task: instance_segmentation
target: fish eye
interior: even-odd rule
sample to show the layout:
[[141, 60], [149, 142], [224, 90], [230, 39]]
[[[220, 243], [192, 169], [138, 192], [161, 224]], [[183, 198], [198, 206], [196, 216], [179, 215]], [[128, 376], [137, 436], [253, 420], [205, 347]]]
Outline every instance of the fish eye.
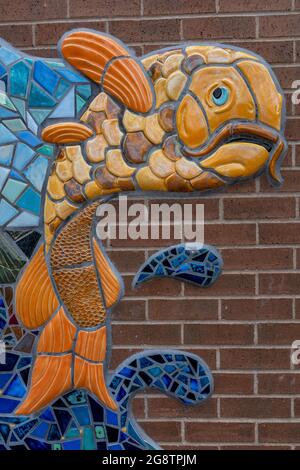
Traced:
[[229, 97], [229, 90], [225, 87], [221, 86], [223, 87], [218, 87], [213, 90], [212, 95], [212, 99], [213, 103], [217, 105], [217, 106], [221, 106], [225, 104], [227, 101]]

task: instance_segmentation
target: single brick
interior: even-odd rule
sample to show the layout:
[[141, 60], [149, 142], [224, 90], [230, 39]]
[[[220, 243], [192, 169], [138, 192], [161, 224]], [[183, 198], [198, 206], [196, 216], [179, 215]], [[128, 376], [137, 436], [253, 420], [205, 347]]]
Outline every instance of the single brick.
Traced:
[[296, 339], [300, 339], [300, 323], [288, 323], [264, 324], [258, 324], [258, 344], [283, 345], [291, 345]]
[[142, 325], [124, 324], [113, 325], [112, 334], [112, 341], [114, 345], [131, 345], [136, 344], [140, 346], [153, 345], [180, 345], [180, 325], [154, 324], [148, 324], [146, 323]]
[[261, 394], [271, 395], [274, 394], [288, 394], [295, 395], [300, 394], [300, 373], [296, 373], [294, 370], [288, 373], [258, 373], [258, 393]]
[[277, 10], [279, 11], [292, 10], [292, 5], [291, 0], [272, 0], [272, 5], [266, 2], [265, 3], [258, 0], [247, 0], [247, 3], [243, 0], [219, 0], [219, 12], [248, 12], [269, 11], [271, 8], [273, 12]]
[[275, 273], [271, 274], [259, 274], [259, 293], [264, 295], [281, 294], [286, 294], [299, 295], [300, 277], [300, 273]]
[[195, 14], [211, 12], [215, 12], [215, 0], [207, 0], [200, 2], [197, 0], [190, 0], [187, 2], [174, 2], [174, 0], [148, 0], [144, 2], [144, 16], [155, 16], [166, 15]]
[[204, 289], [198, 289], [200, 287], [189, 284], [184, 284], [185, 294], [187, 296], [191, 295], [194, 296], [204, 296], [211, 295], [209, 296], [223, 295], [227, 296], [254, 295], [255, 291], [255, 276], [251, 274], [232, 274], [224, 273], [216, 282], [214, 285], [209, 288], [209, 293]]
[[269, 15], [264, 17], [263, 16], [259, 18], [259, 37], [283, 37], [298, 36], [299, 34], [300, 15]]
[[180, 20], [176, 19], [160, 19], [156, 20], [139, 20], [135, 21], [127, 20], [113, 21], [109, 22], [109, 30], [110, 34], [114, 35], [123, 41], [127, 42], [152, 42], [153, 40], [158, 41], [176, 41], [180, 39]]
[[200, 422], [186, 422], [185, 425], [186, 441], [191, 442], [209, 442], [213, 443], [226, 442], [237, 442], [237, 443], [254, 441], [254, 424], [244, 423], [235, 423], [213, 422], [204, 423]]
[[293, 314], [293, 300], [286, 298], [273, 298], [253, 299], [222, 299], [221, 308], [221, 313], [222, 319], [229, 320], [243, 320], [247, 321], [291, 319]]
[[253, 325], [233, 324], [235, 325], [217, 323], [219, 324], [184, 324], [184, 343], [189, 344], [210, 345], [210, 344], [222, 346], [223, 345], [237, 345], [252, 344], [254, 339], [254, 330]]
[[278, 219], [283, 218], [290, 218], [295, 216], [296, 199], [292, 197], [281, 198], [271, 197], [263, 197], [265, 198], [257, 197], [254, 198], [250, 197], [244, 198], [224, 198], [224, 215], [225, 219], [237, 219], [235, 220], [244, 219], [263, 219], [274, 218]]
[[234, 248], [230, 249], [225, 249], [221, 252], [223, 259], [225, 269], [230, 270], [243, 269], [254, 270], [279, 269], [289, 269], [293, 267], [293, 252], [291, 248], [264, 248], [258, 249], [254, 248], [248, 249], [243, 249]]
[[65, 23], [42, 23], [36, 25], [36, 45], [56, 45], [64, 33], [72, 29], [83, 28], [87, 28], [94, 29], [98, 31], [105, 31], [105, 24], [103, 21], [83, 22]]
[[218, 319], [218, 300], [212, 300], [204, 299], [200, 302], [193, 300], [185, 299], [180, 299], [153, 299], [149, 300], [149, 319], [154, 320], [168, 320], [172, 321], [207, 320]]
[[279, 368], [284, 369], [290, 369], [290, 348], [273, 349], [265, 348], [240, 348], [242, 349], [235, 348], [231, 349], [221, 349], [220, 354], [221, 357], [220, 364], [221, 369], [257, 370], [255, 369], [266, 370], [272, 369], [275, 370]]
[[290, 418], [291, 414], [291, 401], [287, 398], [246, 398], [248, 397], [238, 398], [221, 398], [220, 403], [221, 417], [226, 418], [249, 418], [253, 419], [280, 418]]
[[195, 406], [191, 406], [187, 407], [180, 405], [177, 400], [171, 398], [167, 398], [159, 396], [154, 398], [148, 398], [147, 402], [148, 406], [148, 415], [150, 419], [157, 418], [217, 418], [217, 399], [211, 398], [206, 402]]
[[299, 243], [300, 223], [297, 222], [287, 223], [259, 223], [259, 244], [294, 244]]
[[70, 5], [70, 17], [88, 17], [92, 18], [97, 17], [110, 17], [131, 16], [139, 16], [141, 11], [140, 0], [122, 0], [121, 2], [118, 0], [84, 0], [84, 2], [81, 0], [71, 0]]
[[[31, 21], [52, 19], [56, 19], [58, 18], [63, 19], [67, 17], [67, 4], [66, 0], [49, 0], [45, 1], [35, 0], [23, 0], [12, 3], [1, 1], [1, 21]], [[82, 1], [81, 3], [81, 11], [82, 9]]]
[[255, 17], [215, 17], [213, 18], [185, 18], [182, 20], [183, 26], [183, 37], [186, 39], [199, 39], [206, 40], [219, 38], [226, 39], [236, 39], [241, 38], [246, 39], [255, 37]]
[[291, 422], [287, 423], [281, 422], [279, 423], [262, 423], [258, 425], [259, 438], [259, 442], [264, 443], [276, 443], [274, 444], [283, 443], [300, 443], [300, 428], [299, 423], [295, 423]]
[[235, 394], [237, 395], [252, 394], [254, 390], [254, 376], [251, 374], [236, 373], [232, 373], [214, 372], [213, 376], [214, 378], [214, 394], [217, 395]]

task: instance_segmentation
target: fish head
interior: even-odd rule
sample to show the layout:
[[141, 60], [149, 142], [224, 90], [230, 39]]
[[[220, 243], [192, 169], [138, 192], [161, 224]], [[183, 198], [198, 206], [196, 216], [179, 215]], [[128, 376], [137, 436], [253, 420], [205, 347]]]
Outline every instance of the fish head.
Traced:
[[[183, 67], [190, 70], [190, 80], [179, 103], [176, 115], [176, 126], [182, 155], [200, 166], [206, 176], [205, 180], [209, 189], [209, 179], [212, 185], [220, 186], [233, 183], [254, 177], [266, 171], [273, 186], [281, 185], [280, 165], [286, 151], [286, 142], [283, 136], [285, 113], [284, 96], [270, 67], [259, 57], [243, 50], [225, 48], [213, 46], [209, 47], [191, 48]], [[201, 181], [195, 180], [197, 188], [201, 189]]]

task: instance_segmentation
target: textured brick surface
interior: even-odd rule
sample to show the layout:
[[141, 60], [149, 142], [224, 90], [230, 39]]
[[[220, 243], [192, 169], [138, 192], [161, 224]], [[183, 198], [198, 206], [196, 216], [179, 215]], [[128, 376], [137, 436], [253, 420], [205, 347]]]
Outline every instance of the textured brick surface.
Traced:
[[213, 287], [203, 290], [167, 280], [156, 280], [133, 292], [131, 285], [133, 275], [146, 257], [161, 247], [175, 242], [166, 240], [126, 242], [118, 240], [110, 244], [109, 255], [124, 275], [126, 297], [112, 313], [114, 346], [110, 364], [112, 369], [130, 355], [149, 347], [176, 347], [200, 355], [214, 372], [215, 393], [210, 402], [199, 407], [186, 409], [177, 402], [152, 392], [134, 399], [134, 412], [144, 429], [166, 449], [287, 449], [300, 448], [300, 369], [290, 365], [291, 342], [300, 338], [300, 220], [299, 216], [300, 174], [300, 106], [291, 103], [292, 82], [300, 79], [300, 0], [274, 0], [268, 3], [257, 0], [196, 0], [184, 1], [162, 0], [20, 0], [16, 2], [0, 1], [0, 36], [30, 53], [47, 56], [57, 56], [55, 45], [60, 37], [68, 28], [89, 27], [112, 33], [132, 46], [139, 55], [186, 40], [218, 40], [253, 50], [270, 62], [286, 94], [288, 119], [286, 134], [289, 140], [289, 152], [283, 163], [285, 183], [279, 191], [272, 188], [264, 174], [257, 180], [236, 185], [219, 195], [205, 199], [194, 197], [190, 201], [205, 203], [205, 242], [214, 245], [221, 250], [224, 260], [224, 275]]

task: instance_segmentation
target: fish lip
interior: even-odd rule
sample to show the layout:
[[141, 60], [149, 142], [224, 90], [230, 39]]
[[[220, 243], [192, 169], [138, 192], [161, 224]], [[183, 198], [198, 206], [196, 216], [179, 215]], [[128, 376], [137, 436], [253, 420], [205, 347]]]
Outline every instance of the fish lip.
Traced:
[[254, 122], [242, 122], [230, 122], [220, 129], [217, 129], [212, 135], [207, 143], [196, 149], [191, 149], [186, 146], [182, 146], [182, 154], [187, 157], [198, 157], [199, 162], [205, 158], [214, 150], [222, 145], [231, 142], [237, 142], [239, 141], [256, 143], [256, 144], [261, 145], [267, 149], [270, 153], [276, 144], [283, 139], [276, 130], [267, 127], [263, 127], [259, 124]]
[[231, 121], [212, 135], [209, 141], [200, 148], [192, 150], [184, 146], [181, 151], [184, 156], [191, 158], [196, 158], [201, 169], [201, 162], [206, 159], [209, 155], [218, 148], [227, 143], [240, 141], [258, 144], [267, 149], [269, 153], [269, 159], [267, 165], [267, 175], [271, 185], [275, 187], [280, 187], [283, 181], [280, 171], [281, 163], [287, 151], [287, 143], [285, 138], [279, 131], [256, 122], [238, 121]]

